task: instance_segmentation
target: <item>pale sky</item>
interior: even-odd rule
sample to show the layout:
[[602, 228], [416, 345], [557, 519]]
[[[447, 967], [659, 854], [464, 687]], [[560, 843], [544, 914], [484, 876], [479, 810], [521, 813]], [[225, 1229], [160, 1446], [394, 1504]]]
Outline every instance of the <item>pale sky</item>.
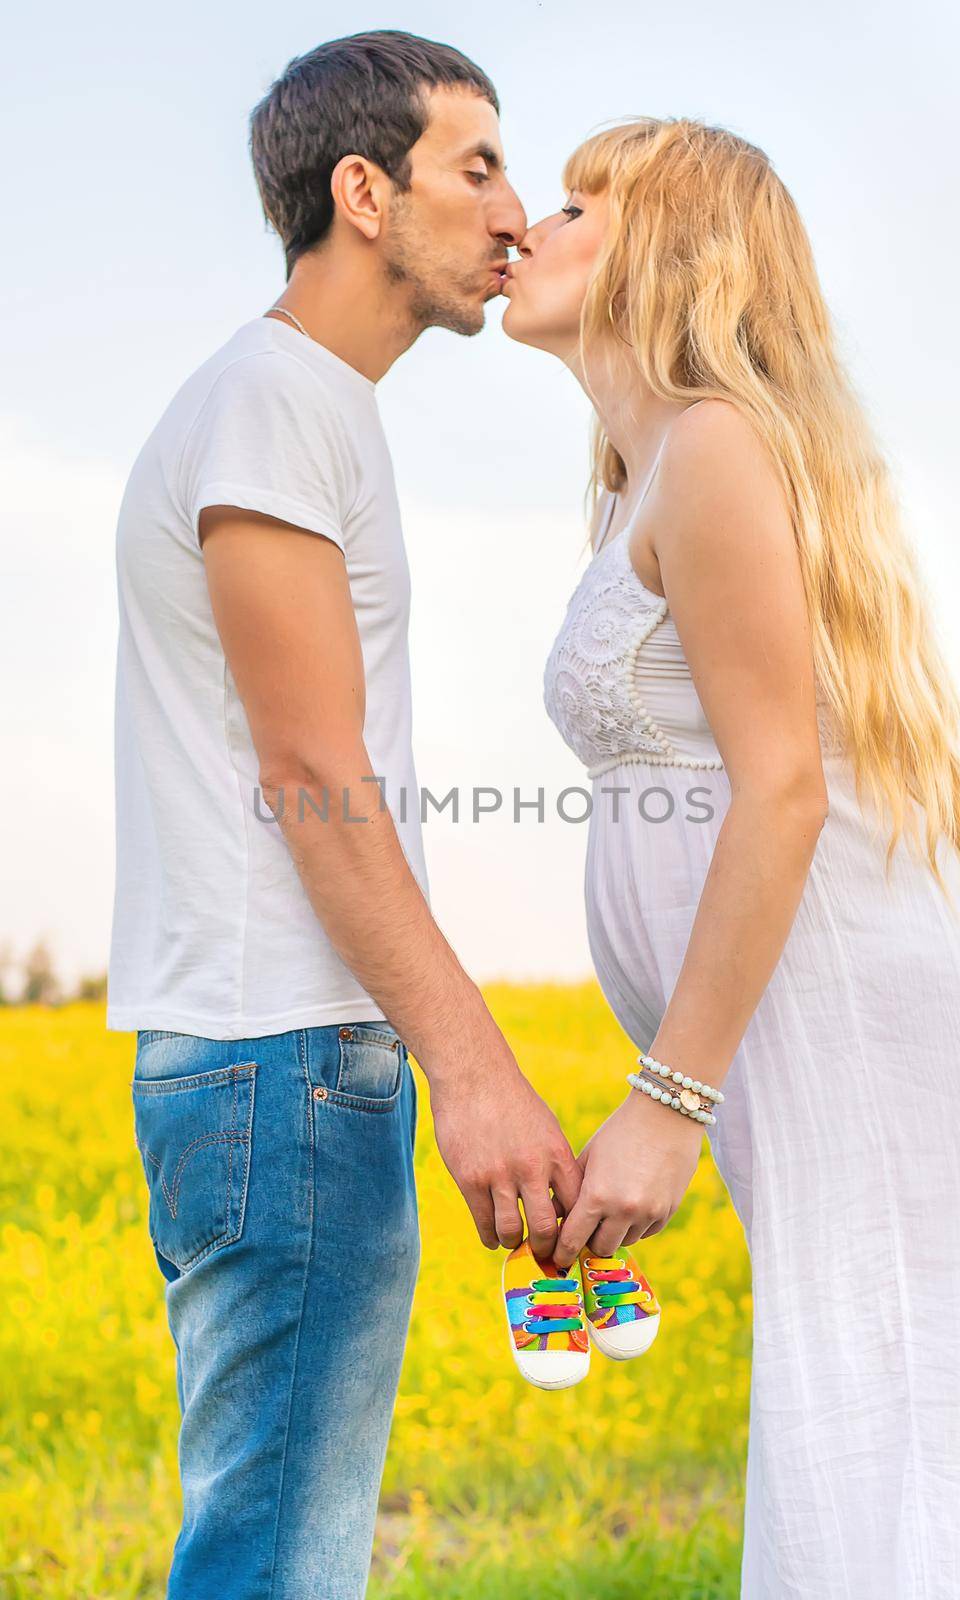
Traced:
[[[115, 637], [114, 523], [124, 480], [141, 443], [183, 378], [282, 288], [281, 251], [262, 223], [246, 149], [246, 114], [290, 58], [325, 40], [372, 27], [398, 27], [455, 44], [480, 63], [499, 87], [509, 171], [532, 220], [558, 207], [562, 160], [597, 124], [630, 114], [693, 115], [731, 127], [769, 152], [806, 220], [845, 354], [893, 466], [954, 670], [960, 670], [958, 517], [949, 473], [955, 427], [957, 206], [956, 25], [943, 4], [809, 4], [802, 8], [690, 0], [682, 8], [573, 0], [517, 0], [508, 8], [244, 3], [68, 6], [57, 0], [6, 25], [2, 102], [7, 230], [0, 271], [4, 307], [0, 443], [3, 477], [2, 753], [8, 778], [0, 793], [0, 935], [21, 950], [44, 933], [67, 975], [105, 966], [112, 900], [112, 708]], [[590, 972], [581, 899], [585, 826], [510, 818], [512, 788], [529, 798], [585, 781], [542, 709], [542, 666], [582, 566], [588, 411], [583, 395], [557, 362], [505, 339], [496, 302], [478, 338], [428, 332], [377, 387], [395, 464], [414, 585], [412, 645], [418, 778], [436, 792], [493, 784], [507, 792], [506, 815], [457, 826], [432, 820], [424, 830], [434, 913], [475, 976], [572, 977]]]

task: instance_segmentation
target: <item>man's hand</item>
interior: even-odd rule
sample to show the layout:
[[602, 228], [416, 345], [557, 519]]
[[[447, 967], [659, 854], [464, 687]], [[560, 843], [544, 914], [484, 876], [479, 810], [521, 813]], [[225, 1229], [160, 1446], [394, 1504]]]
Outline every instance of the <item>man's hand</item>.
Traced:
[[584, 1176], [576, 1205], [566, 1214], [552, 1257], [560, 1271], [568, 1269], [585, 1245], [600, 1256], [609, 1256], [622, 1244], [631, 1244], [662, 1229], [678, 1208], [696, 1170], [702, 1146], [702, 1126], [662, 1106], [633, 1089], [628, 1097], [591, 1137], [577, 1160]]
[[[481, 1240], [489, 1249], [517, 1247], [525, 1236], [517, 1199], [522, 1199], [532, 1251], [540, 1260], [549, 1261], [557, 1242], [557, 1214], [575, 1209], [581, 1178], [580, 1168], [554, 1114], [514, 1064], [486, 1063], [483, 1072], [431, 1078], [431, 1105], [438, 1150], [468, 1204]], [[552, 1185], [556, 1206], [549, 1192]]]
[[[533, 1246], [549, 1261], [556, 1239], [556, 1212], [575, 1205], [581, 1172], [555, 1117], [523, 1077], [500, 1029], [439, 928], [408, 862], [364, 743], [365, 687], [362, 653], [343, 554], [334, 542], [271, 518], [229, 507], [207, 507], [200, 527], [212, 606], [226, 657], [244, 705], [257, 754], [263, 800], [274, 813], [311, 905], [339, 956], [381, 1008], [428, 1077], [441, 1155], [467, 1201], [484, 1244], [515, 1247], [524, 1236], [517, 1201], [522, 1198]], [[302, 811], [279, 803], [284, 793], [304, 792], [316, 802]]]

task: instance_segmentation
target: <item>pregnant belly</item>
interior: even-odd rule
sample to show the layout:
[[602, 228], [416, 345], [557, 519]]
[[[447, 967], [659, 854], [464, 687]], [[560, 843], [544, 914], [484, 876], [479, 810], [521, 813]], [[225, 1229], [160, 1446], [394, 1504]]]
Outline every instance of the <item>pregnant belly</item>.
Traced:
[[656, 1032], [681, 965], [716, 840], [729, 800], [729, 785], [724, 771], [693, 772], [689, 769], [629, 763], [594, 781], [585, 881], [588, 938], [599, 983], [622, 1028], [639, 1047], [647, 1048]]

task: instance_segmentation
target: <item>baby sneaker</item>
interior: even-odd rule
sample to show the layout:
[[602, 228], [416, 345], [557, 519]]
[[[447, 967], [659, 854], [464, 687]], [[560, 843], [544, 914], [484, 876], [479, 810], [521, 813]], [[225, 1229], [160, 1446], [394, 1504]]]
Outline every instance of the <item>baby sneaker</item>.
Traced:
[[572, 1386], [588, 1374], [590, 1358], [589, 1341], [585, 1323], [583, 1287], [577, 1262], [562, 1276], [552, 1261], [546, 1264], [537, 1261], [527, 1239], [505, 1257], [502, 1275], [503, 1290], [512, 1352], [520, 1372], [528, 1382], [547, 1391]]
[[640, 1271], [629, 1249], [622, 1246], [613, 1256], [599, 1257], [584, 1249], [579, 1257], [589, 1335], [600, 1350], [611, 1359], [624, 1360], [646, 1353], [659, 1330], [661, 1309], [648, 1281]]

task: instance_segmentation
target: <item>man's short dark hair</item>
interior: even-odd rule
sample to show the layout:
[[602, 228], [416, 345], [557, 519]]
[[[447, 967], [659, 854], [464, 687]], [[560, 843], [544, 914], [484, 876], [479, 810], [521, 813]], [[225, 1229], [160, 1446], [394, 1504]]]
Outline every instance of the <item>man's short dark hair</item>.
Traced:
[[396, 30], [379, 30], [333, 40], [292, 61], [250, 115], [250, 150], [264, 214], [283, 242], [288, 277], [297, 258], [321, 242], [331, 227], [334, 210], [330, 185], [333, 168], [344, 155], [356, 152], [379, 165], [399, 190], [409, 190], [411, 171], [409, 152], [425, 130], [429, 121], [425, 91], [441, 86], [462, 86], [486, 99], [499, 114], [499, 102], [492, 82], [472, 61], [450, 46]]

